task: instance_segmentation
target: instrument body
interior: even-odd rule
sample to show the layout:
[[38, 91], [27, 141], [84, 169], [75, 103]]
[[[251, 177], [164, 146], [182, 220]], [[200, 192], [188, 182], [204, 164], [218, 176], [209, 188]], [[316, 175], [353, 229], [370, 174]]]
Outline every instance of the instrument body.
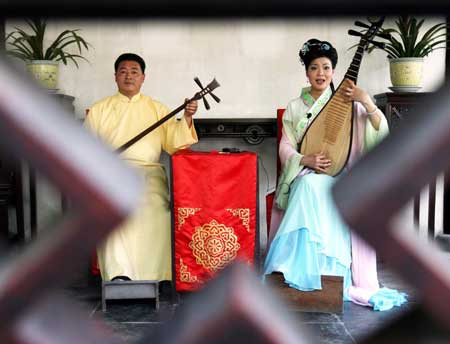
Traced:
[[349, 158], [352, 141], [353, 131], [353, 102], [345, 101], [341, 90], [348, 85], [350, 79], [344, 79], [338, 87], [335, 93], [329, 100], [308, 127], [300, 143], [300, 153], [304, 155], [322, 153], [332, 161], [330, 167], [326, 169], [326, 173], [332, 176], [339, 174], [345, 166]]
[[348, 161], [352, 144], [353, 130], [354, 102], [346, 100], [343, 94], [343, 89], [349, 86], [351, 82], [356, 83], [360, 65], [364, 51], [372, 38], [376, 35], [384, 20], [383, 18], [373, 22], [361, 39], [354, 57], [342, 81], [332, 96], [307, 128], [303, 137], [299, 144], [301, 154], [306, 155], [322, 153], [331, 161], [331, 165], [324, 172], [329, 175], [335, 176], [342, 172]]

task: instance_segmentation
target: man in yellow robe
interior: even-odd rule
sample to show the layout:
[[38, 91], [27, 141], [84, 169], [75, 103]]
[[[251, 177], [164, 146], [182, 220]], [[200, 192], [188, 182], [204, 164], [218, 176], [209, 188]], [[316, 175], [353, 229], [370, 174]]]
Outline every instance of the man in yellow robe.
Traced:
[[[137, 169], [146, 182], [145, 194], [138, 209], [122, 226], [114, 231], [97, 249], [98, 261], [103, 280], [123, 279], [140, 280], [171, 280], [171, 246], [169, 197], [167, 177], [164, 168], [159, 162], [162, 149], [170, 154], [180, 149], [186, 148], [198, 141], [195, 129], [192, 122], [192, 115], [197, 111], [197, 104], [195, 100], [186, 106], [183, 118], [179, 119], [173, 117], [129, 148], [120, 154], [122, 158]], [[119, 55], [115, 63], [115, 78], [118, 88], [118, 93], [97, 102], [91, 107], [86, 118], [86, 126], [113, 148], [117, 148], [169, 113], [168, 108], [159, 102], [139, 92], [145, 78], [145, 62], [140, 56], [129, 53]], [[100, 165], [92, 168], [102, 168]]]

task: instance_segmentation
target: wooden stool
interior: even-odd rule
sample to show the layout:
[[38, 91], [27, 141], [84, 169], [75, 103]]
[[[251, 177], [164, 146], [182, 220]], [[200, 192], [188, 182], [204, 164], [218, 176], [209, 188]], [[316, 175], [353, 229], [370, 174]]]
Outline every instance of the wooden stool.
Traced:
[[102, 281], [102, 309], [104, 313], [106, 310], [106, 300], [131, 299], [141, 299], [148, 298], [155, 299], [155, 304], [156, 310], [159, 310], [159, 281], [153, 280], [129, 281], [115, 281]]
[[303, 291], [290, 287], [284, 281], [284, 275], [281, 273], [273, 273], [266, 276], [266, 282], [282, 299], [289, 308], [291, 310], [309, 312], [323, 312], [342, 313], [343, 309], [343, 277], [339, 276], [321, 276], [322, 290], [307, 291]]

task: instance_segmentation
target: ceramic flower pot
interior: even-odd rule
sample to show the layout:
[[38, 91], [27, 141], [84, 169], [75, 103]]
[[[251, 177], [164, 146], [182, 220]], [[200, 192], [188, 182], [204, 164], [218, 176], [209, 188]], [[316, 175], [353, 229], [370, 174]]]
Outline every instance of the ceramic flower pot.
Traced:
[[416, 88], [420, 87], [422, 80], [423, 58], [397, 58], [395, 59], [389, 59], [390, 63], [390, 76], [393, 87], [407, 87]]
[[58, 71], [59, 63], [54, 61], [44, 60], [34, 60], [27, 63], [27, 69], [42, 86], [50, 90], [57, 90], [58, 75]]

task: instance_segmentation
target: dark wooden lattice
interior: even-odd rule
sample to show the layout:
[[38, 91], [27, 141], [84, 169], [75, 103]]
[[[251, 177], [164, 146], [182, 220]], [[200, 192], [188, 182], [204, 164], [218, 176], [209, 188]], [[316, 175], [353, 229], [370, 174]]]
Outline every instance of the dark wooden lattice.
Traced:
[[[450, 326], [450, 319], [448, 315], [450, 308], [450, 276], [448, 272], [448, 258], [432, 243], [421, 240], [414, 235], [414, 231], [395, 227], [395, 214], [430, 181], [434, 179], [440, 172], [448, 170], [450, 166], [450, 128], [449, 101], [450, 88], [446, 86], [436, 94], [434, 103], [419, 107], [408, 122], [398, 129], [358, 163], [352, 171], [336, 183], [334, 190], [335, 200], [344, 218], [359, 235], [372, 244], [380, 256], [411, 284], [416, 287], [427, 311], [445, 327]], [[434, 116], [424, 116], [425, 112]], [[391, 159], [386, 157], [396, 157]]]
[[[84, 343], [116, 342], [112, 336], [91, 324], [74, 308], [66, 307], [66, 302], [54, 297], [46, 297], [50, 291], [64, 283], [94, 247], [96, 243], [118, 224], [133, 210], [139, 195], [141, 183], [137, 176], [129, 169], [110, 151], [98, 142], [65, 113], [63, 109], [55, 105], [42, 90], [30, 84], [29, 79], [14, 72], [5, 62], [0, 62], [0, 114], [1, 120], [0, 131], [1, 143], [18, 156], [27, 160], [69, 197], [73, 204], [73, 211], [48, 235], [30, 245], [22, 254], [10, 260], [3, 260], [0, 269], [0, 342], [5, 343], [53, 343], [79, 343], [82, 334]], [[45, 320], [51, 315], [56, 323], [62, 322], [65, 326], [56, 326]], [[91, 166], [103, 166], [97, 170]]]
[[[113, 343], [118, 342], [103, 324], [88, 322], [66, 299], [47, 295], [64, 280], [77, 265], [79, 260], [93, 249], [96, 242], [103, 237], [131, 211], [137, 197], [139, 186], [135, 179], [110, 152], [98, 145], [90, 136], [67, 119], [53, 103], [16, 74], [5, 63], [0, 63], [0, 136], [4, 145], [8, 145], [16, 155], [27, 160], [56, 185], [72, 200], [73, 211], [50, 237], [41, 238], [16, 259], [2, 262], [0, 269], [0, 342], [8, 343], [40, 343], [80, 343], [80, 336], [83, 343]], [[450, 164], [450, 88], [446, 87], [435, 98], [433, 105], [427, 108], [418, 108], [416, 113], [425, 115], [410, 122], [381, 144], [336, 185], [335, 196], [344, 217], [358, 233], [375, 247], [380, 255], [386, 260], [421, 293], [426, 312], [444, 329], [450, 329], [450, 279], [446, 263], [434, 248], [410, 236], [406, 237], [393, 227], [394, 214], [427, 183], [440, 172], [448, 169]], [[420, 1], [383, 0], [374, 2], [364, 2], [324, 0], [320, 2], [262, 0], [251, 4], [236, 0], [216, 1], [212, 12], [208, 2], [165, 0], [150, 1], [129, 0], [127, 4], [127, 15], [144, 16], [156, 13], [161, 16], [230, 16], [245, 15], [254, 17], [271, 15], [280, 16], [337, 15], [408, 12], [444, 15], [450, 13], [448, 2], [438, 0]], [[113, 16], [124, 15], [122, 1], [67, 0], [63, 3], [52, 0], [17, 0], [0, 2], [0, 11], [4, 17], [33, 15], [78, 16]], [[231, 338], [236, 327], [253, 338], [255, 342], [264, 340], [275, 323], [240, 323], [236, 326], [227, 327]], [[173, 330], [184, 328], [192, 332], [193, 342], [202, 337], [204, 328], [181, 318], [180, 324], [169, 324]], [[229, 319], [233, 322], [240, 318], [229, 317], [223, 301], [222, 308], [218, 307], [213, 328], [217, 328], [223, 319]], [[47, 320], [50, 313], [61, 315], [61, 322], [52, 327]], [[221, 342], [221, 338], [207, 332], [210, 342]], [[102, 165], [104, 169], [91, 169], [92, 161]], [[248, 292], [248, 282], [241, 280]], [[277, 342], [275, 336], [268, 342]], [[228, 282], [222, 282], [225, 290]], [[265, 315], [270, 319], [271, 311]], [[407, 338], [401, 334], [397, 338]]]

